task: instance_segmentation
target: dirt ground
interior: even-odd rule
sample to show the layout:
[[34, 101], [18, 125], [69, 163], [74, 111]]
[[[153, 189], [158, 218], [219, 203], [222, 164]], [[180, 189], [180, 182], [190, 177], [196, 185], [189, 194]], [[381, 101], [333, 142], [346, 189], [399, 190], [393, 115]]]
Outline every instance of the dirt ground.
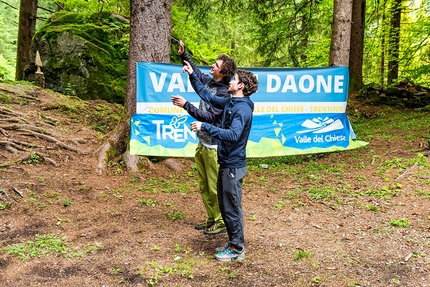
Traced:
[[[0, 286], [263, 286], [430, 286], [430, 173], [426, 157], [421, 164], [410, 164], [409, 160], [426, 151], [428, 134], [423, 133], [421, 141], [408, 142], [403, 135], [396, 135], [395, 128], [368, 137], [369, 145], [359, 150], [289, 158], [250, 160], [244, 184], [243, 204], [245, 223], [246, 259], [238, 262], [219, 262], [214, 259], [214, 248], [227, 242], [227, 235], [208, 236], [194, 229], [194, 225], [202, 220], [205, 214], [198, 190], [196, 173], [192, 159], [154, 159], [138, 174], [131, 174], [124, 169], [120, 158], [110, 161], [107, 170], [101, 175], [96, 172], [97, 160], [95, 153], [115, 126], [115, 116], [121, 108], [98, 101], [85, 102], [31, 86], [0, 84]], [[359, 107], [369, 118], [378, 112], [371, 108]], [[269, 168], [262, 168], [259, 163], [267, 163]]]

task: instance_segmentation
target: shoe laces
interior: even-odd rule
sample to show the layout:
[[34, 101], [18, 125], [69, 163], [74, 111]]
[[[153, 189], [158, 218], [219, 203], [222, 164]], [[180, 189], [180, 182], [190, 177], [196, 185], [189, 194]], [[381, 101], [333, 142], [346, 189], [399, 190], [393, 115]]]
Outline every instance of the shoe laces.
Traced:
[[219, 227], [216, 223], [214, 224], [210, 227], [209, 226], [208, 231], [214, 231], [215, 230]]
[[219, 255], [223, 256], [221, 255], [228, 255], [234, 253], [234, 250], [229, 246], [227, 249], [219, 254]]

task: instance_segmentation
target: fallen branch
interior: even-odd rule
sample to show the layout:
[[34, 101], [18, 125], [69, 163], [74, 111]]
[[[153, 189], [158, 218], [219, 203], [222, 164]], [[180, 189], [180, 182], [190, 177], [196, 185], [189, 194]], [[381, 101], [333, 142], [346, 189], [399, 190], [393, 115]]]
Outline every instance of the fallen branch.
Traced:
[[11, 187], [11, 189], [19, 195], [21, 196], [19, 197], [23, 197], [23, 194], [14, 187]]
[[400, 175], [395, 179], [397, 180], [404, 176], [404, 175], [410, 171], [419, 164], [418, 163], [417, 161], [413, 166], [404, 171], [401, 175]]

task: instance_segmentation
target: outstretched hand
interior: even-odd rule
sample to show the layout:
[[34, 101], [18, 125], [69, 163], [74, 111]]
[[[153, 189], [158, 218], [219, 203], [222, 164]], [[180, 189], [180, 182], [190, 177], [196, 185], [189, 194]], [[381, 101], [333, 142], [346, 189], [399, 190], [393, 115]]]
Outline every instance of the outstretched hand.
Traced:
[[189, 62], [188, 62], [184, 60], [183, 62], [184, 64], [182, 71], [182, 72], [186, 72], [190, 75], [191, 73], [192, 75], [193, 69]]
[[190, 126], [191, 126], [192, 130], [192, 131], [197, 132], [195, 131], [199, 131], [201, 130], [202, 122], [201, 122], [195, 121], [197, 122], [192, 122]]
[[172, 103], [176, 106], [181, 107], [183, 108], [186, 102], [185, 98], [181, 97], [183, 96], [176, 95], [172, 95], [171, 97]]
[[181, 39], [179, 42], [179, 47], [178, 54], [181, 55], [185, 52], [185, 47], [183, 42], [182, 41]]

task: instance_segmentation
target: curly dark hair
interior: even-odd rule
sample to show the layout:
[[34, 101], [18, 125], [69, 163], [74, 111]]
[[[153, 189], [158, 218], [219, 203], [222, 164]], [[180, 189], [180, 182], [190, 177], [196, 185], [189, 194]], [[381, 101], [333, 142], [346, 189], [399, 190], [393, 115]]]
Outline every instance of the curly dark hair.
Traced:
[[237, 74], [239, 78], [239, 83], [243, 83], [244, 84], [244, 88], [243, 90], [244, 96], [249, 96], [256, 92], [258, 89], [258, 82], [257, 78], [252, 72], [245, 70], [237, 69]]
[[224, 76], [222, 81], [227, 84], [230, 82], [231, 78], [235, 75], [237, 68], [235, 61], [233, 59], [226, 55], [223, 54], [218, 56], [217, 60], [221, 60], [223, 61], [222, 66], [220, 71]]

